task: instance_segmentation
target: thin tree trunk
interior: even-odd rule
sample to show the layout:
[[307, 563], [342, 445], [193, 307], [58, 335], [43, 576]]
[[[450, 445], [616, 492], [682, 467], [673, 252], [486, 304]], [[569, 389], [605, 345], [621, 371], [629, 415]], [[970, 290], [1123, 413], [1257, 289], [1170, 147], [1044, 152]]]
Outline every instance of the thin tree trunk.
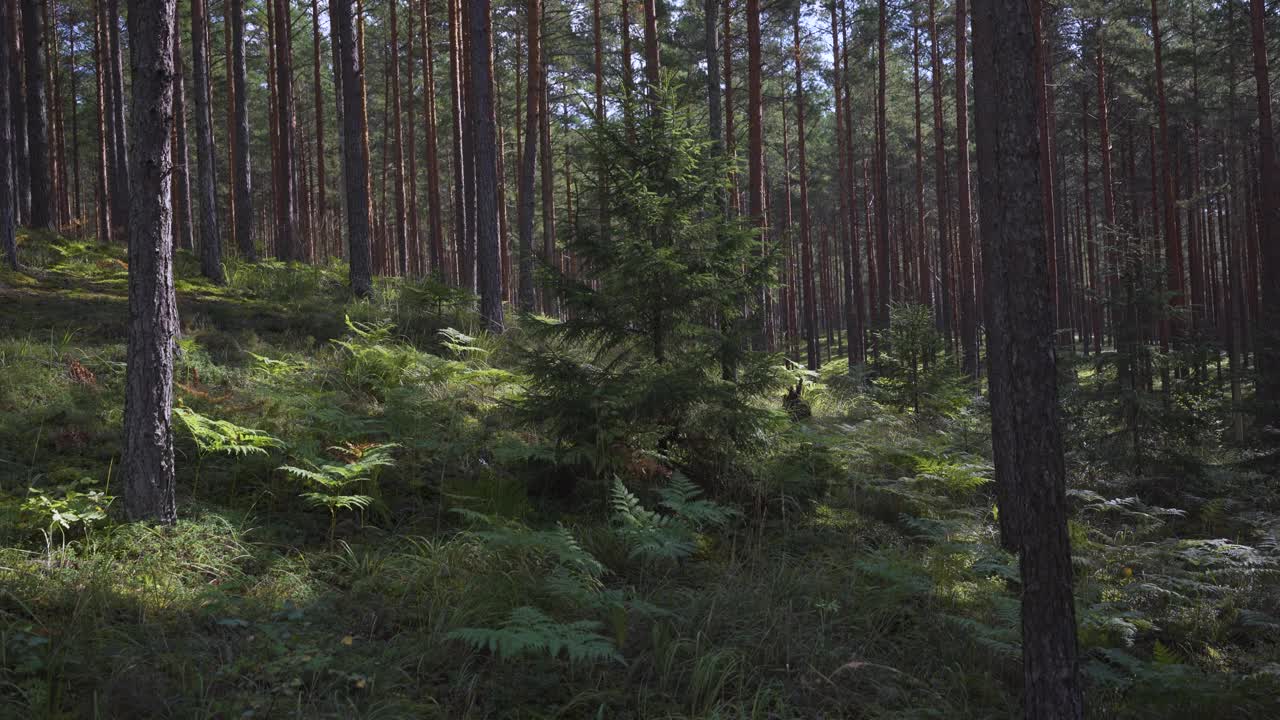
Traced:
[[[16, 219], [14, 171], [14, 143], [11, 115], [13, 111], [9, 89], [16, 73], [10, 72], [14, 64], [7, 32], [5, 37], [0, 37], [0, 245], [5, 255], [5, 260], [12, 270], [17, 271], [19, 267], [16, 239]], [[4, 0], [0, 0], [0, 27], [12, 27], [15, 22], [10, 5]]]
[[975, 268], [973, 254], [968, 118], [968, 95], [966, 73], [966, 44], [967, 22], [965, 0], [956, 0], [956, 88], [957, 184], [958, 208], [956, 220], [959, 250], [958, 284], [962, 366], [965, 373], [976, 378], [978, 373], [978, 362], [976, 310], [974, 290]]
[[131, 176], [136, 182], [129, 221], [129, 313], [124, 422], [125, 446], [122, 461], [125, 503], [130, 518], [169, 524], [176, 522], [175, 473], [171, 418], [173, 373], [178, 320], [173, 278], [172, 213], [170, 189], [172, 162], [170, 145], [173, 131], [174, 45], [176, 34], [176, 0], [130, 0], [129, 27], [132, 87], [131, 120], [134, 143], [130, 154]]
[[459, 15], [458, 0], [448, 0], [450, 38], [450, 61], [451, 83], [450, 89], [452, 116], [454, 187], [454, 253], [456, 267], [454, 273], [455, 282], [461, 287], [471, 290], [470, 275], [466, 270], [468, 259], [466, 252], [468, 231], [465, 195], [468, 183], [464, 144], [464, 133], [461, 38], [459, 31]]
[[275, 35], [275, 80], [277, 100], [276, 131], [278, 142], [276, 150], [279, 163], [280, 191], [274, 200], [277, 238], [276, 256], [283, 261], [288, 262], [300, 259], [302, 254], [296, 236], [298, 217], [295, 157], [293, 88], [292, 81], [291, 24], [290, 6], [287, 0], [272, 0], [274, 7]]
[[[1159, 22], [1158, 0], [1151, 0], [1153, 38], [1161, 154], [1161, 174], [1160, 178], [1163, 201], [1163, 230], [1165, 237], [1167, 272], [1167, 289], [1170, 293], [1170, 306], [1176, 310], [1185, 304], [1185, 292], [1183, 278], [1183, 253], [1180, 235], [1177, 229], [1173, 169], [1169, 140], [1168, 117], [1162, 56], [1162, 40]], [[1167, 352], [1173, 336], [1181, 336], [1180, 322], [1174, 316], [1162, 322], [1162, 344]]]
[[316, 184], [317, 190], [316, 214], [318, 221], [316, 229], [322, 240], [329, 232], [326, 165], [324, 135], [324, 107], [322, 86], [321, 37], [319, 26], [318, 0], [311, 0], [311, 10], [313, 25], [313, 96], [315, 119]]
[[186, 116], [187, 112], [187, 103], [182, 70], [183, 66], [181, 33], [180, 29], [174, 40], [175, 64], [176, 68], [174, 98], [175, 126], [173, 147], [174, 157], [174, 179], [172, 184], [174, 196], [174, 216], [175, 248], [186, 249], [194, 249], [190, 171], [190, 154], [188, 145]]
[[221, 261], [221, 240], [218, 222], [216, 166], [209, 74], [209, 39], [207, 7], [204, 0], [191, 0], [191, 27], [193, 55], [193, 88], [195, 99], [200, 206], [201, 244], [200, 254], [202, 274], [218, 285], [225, 282]]
[[349, 277], [353, 293], [359, 297], [368, 297], [372, 292], [372, 264], [370, 250], [369, 165], [367, 146], [359, 139], [365, 136], [364, 93], [364, 68], [358, 46], [354, 0], [329, 0], [334, 3], [335, 39], [339, 48], [343, 107], [344, 137], [349, 141], [342, 143], [344, 189], [348, 233]]
[[402, 112], [400, 66], [400, 54], [397, 7], [400, 0], [390, 0], [390, 53], [388, 57], [390, 75], [389, 88], [391, 99], [391, 127], [387, 129], [394, 131], [394, 144], [392, 152], [391, 162], [395, 217], [392, 224], [397, 260], [397, 271], [402, 277], [409, 273], [408, 256], [408, 242], [405, 189]]
[[421, 0], [420, 9], [423, 31], [424, 63], [423, 67], [424, 81], [424, 106], [428, 204], [430, 216], [430, 257], [432, 270], [442, 280], [448, 276], [444, 266], [444, 243], [442, 209], [439, 174], [438, 129], [435, 99], [433, 44], [431, 38], [431, 21], [429, 11], [429, 0]]
[[[890, 284], [887, 134], [887, 43], [888, 5], [887, 0], [879, 0], [878, 68], [876, 98], [875, 212], [877, 221], [876, 260], [876, 310], [874, 321], [877, 328], [884, 329], [889, 326]], [[877, 342], [876, 351], [883, 350]]]
[[0, 0], [9, 3], [9, 14], [13, 21], [8, 27], [6, 39], [11, 51], [11, 81], [10, 85], [11, 129], [14, 145], [14, 176], [16, 199], [16, 223], [21, 226], [28, 221], [31, 205], [26, 100], [23, 77], [24, 57], [22, 42], [22, 24], [20, 0]]
[[793, 26], [795, 75], [797, 143], [800, 213], [800, 236], [804, 301], [804, 315], [807, 368], [814, 371], [819, 368], [820, 360], [817, 332], [817, 315], [814, 282], [810, 219], [808, 199], [808, 185], [806, 153], [805, 98], [803, 83], [800, 29], [800, 10], [796, 8]]
[[[120, 21], [118, 0], [106, 0], [107, 38], [109, 42], [108, 56], [110, 103], [114, 166], [112, 174], [113, 186], [111, 196], [114, 203], [112, 217], [116, 223], [127, 223], [130, 217], [130, 203], [132, 194], [130, 173], [132, 165], [128, 153], [128, 132], [125, 119], [126, 105], [122, 63], [123, 49], [119, 31]], [[118, 228], [116, 233], [121, 239], [126, 237], [124, 228]]]
[[94, 38], [96, 101], [96, 124], [98, 144], [98, 150], [96, 154], [98, 177], [98, 185], [96, 203], [96, 212], [98, 241], [104, 243], [112, 241], [112, 225], [111, 184], [109, 178], [109, 156], [113, 151], [111, 135], [108, 131], [106, 72], [108, 62], [106, 55], [108, 45], [104, 20], [105, 6], [101, 0], [96, 0], [95, 5], [95, 34]]
[[231, 12], [233, 83], [235, 126], [233, 149], [234, 161], [232, 171], [232, 180], [236, 223], [235, 240], [242, 258], [250, 262], [256, 261], [257, 255], [252, 233], [254, 214], [253, 208], [249, 118], [248, 111], [244, 0], [229, 0]]
[[31, 202], [29, 221], [31, 227], [53, 229], [54, 215], [50, 159], [49, 122], [47, 90], [47, 40], [39, 0], [22, 0], [22, 18], [26, 97], [28, 161]]
[[[767, 223], [765, 202], [763, 130], [762, 67], [762, 49], [760, 25], [760, 0], [746, 0], [746, 14], [748, 57], [748, 101], [747, 112], [748, 134], [748, 213], [758, 230], [760, 242], [765, 243]], [[769, 294], [768, 283], [764, 283], [760, 290], [763, 301], [767, 305]], [[784, 178], [788, 170], [784, 163]]]
[[539, 135], [539, 110], [542, 98], [541, 39], [541, 0], [528, 0], [527, 8], [528, 46], [527, 88], [524, 145], [521, 161], [518, 195], [519, 291], [518, 299], [520, 310], [527, 313], [533, 311], [535, 302], [533, 233], [534, 213], [534, 175]]
[[920, 50], [920, 25], [917, 11], [913, 5], [912, 20], [912, 37], [915, 143], [915, 199], [916, 219], [915, 234], [917, 242], [915, 262], [918, 276], [917, 287], [917, 301], [923, 305], [929, 305], [930, 299], [925, 247], [925, 223], [923, 167], [923, 141], [921, 115]]

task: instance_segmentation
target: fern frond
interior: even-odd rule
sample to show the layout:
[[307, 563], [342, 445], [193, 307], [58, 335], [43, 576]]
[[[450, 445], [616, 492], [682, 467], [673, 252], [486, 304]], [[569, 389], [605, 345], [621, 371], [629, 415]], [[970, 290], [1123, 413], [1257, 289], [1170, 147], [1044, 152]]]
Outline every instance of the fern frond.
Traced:
[[544, 654], [554, 659], [563, 654], [572, 662], [586, 662], [591, 663], [605, 661], [624, 662], [613, 643], [598, 632], [602, 627], [601, 623], [594, 621], [557, 622], [535, 607], [523, 606], [513, 610], [499, 628], [463, 628], [450, 632], [447, 637], [464, 643], [478, 650], [488, 651], [501, 659]]

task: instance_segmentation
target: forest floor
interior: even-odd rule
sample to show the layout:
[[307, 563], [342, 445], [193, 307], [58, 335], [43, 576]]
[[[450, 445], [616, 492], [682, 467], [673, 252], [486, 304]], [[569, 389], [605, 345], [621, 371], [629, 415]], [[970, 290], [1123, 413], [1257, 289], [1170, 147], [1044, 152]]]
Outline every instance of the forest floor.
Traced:
[[[528, 382], [511, 360], [517, 340], [464, 335], [475, 323], [454, 294], [430, 283], [382, 281], [372, 302], [347, 299], [340, 268], [232, 264], [226, 288], [205, 284], [188, 252], [178, 260], [181, 355], [176, 375], [179, 524], [171, 529], [124, 523], [117, 495], [128, 281], [121, 248], [23, 235], [24, 273], [0, 272], [0, 718], [1016, 718], [1020, 677], [1016, 560], [998, 547], [990, 480], [989, 420], [980, 397], [943, 413], [916, 416], [840, 381], [839, 363], [806, 386], [813, 417], [792, 421], [780, 407], [750, 483], [700, 488], [652, 457], [636, 453], [625, 462], [627, 486], [575, 481], [552, 461], [556, 445], [512, 412]], [[1210, 381], [1187, 411], [1197, 423], [1181, 434], [1162, 429], [1167, 454], [1152, 450], [1136, 469], [1085, 441], [1115, 435], [1103, 408], [1108, 378], [1104, 366], [1064, 361], [1077, 609], [1089, 715], [1098, 718], [1280, 718], [1280, 483], [1263, 439], [1244, 447], [1226, 445], [1223, 390]]]

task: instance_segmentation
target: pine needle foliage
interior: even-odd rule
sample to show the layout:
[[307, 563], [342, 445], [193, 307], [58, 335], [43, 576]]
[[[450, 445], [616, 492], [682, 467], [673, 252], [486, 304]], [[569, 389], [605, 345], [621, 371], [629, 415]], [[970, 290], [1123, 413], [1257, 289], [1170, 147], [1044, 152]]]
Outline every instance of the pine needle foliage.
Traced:
[[741, 218], [729, 218], [720, 204], [729, 179], [728, 165], [713, 150], [690, 108], [677, 106], [668, 87], [653, 114], [637, 120], [632, 139], [621, 122], [600, 122], [589, 136], [593, 172], [605, 179], [607, 228], [592, 222], [578, 225], [568, 243], [578, 265], [572, 274], [546, 270], [549, 288], [559, 299], [565, 320], [528, 316], [524, 322], [530, 338], [520, 358], [530, 381], [521, 406], [529, 420], [545, 428], [561, 448], [587, 450], [591, 459], [584, 473], [601, 483], [624, 469], [619, 448], [649, 449], [660, 444], [675, 461], [712, 456], [719, 462], [735, 448], [751, 447], [771, 418], [751, 401], [783, 386], [776, 357], [747, 351], [753, 327], [741, 317], [744, 306], [751, 313], [758, 290], [771, 276], [772, 258], [763, 253], [758, 232]]

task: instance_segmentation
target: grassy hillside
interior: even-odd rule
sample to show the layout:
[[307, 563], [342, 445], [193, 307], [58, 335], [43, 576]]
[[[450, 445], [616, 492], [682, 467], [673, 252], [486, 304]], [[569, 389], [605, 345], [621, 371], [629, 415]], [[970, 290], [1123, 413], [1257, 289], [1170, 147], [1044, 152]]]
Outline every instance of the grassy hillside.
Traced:
[[[374, 301], [349, 302], [340, 268], [231, 264], [227, 288], [203, 283], [190, 256], [179, 257], [181, 356], [176, 378], [180, 523], [169, 529], [123, 523], [114, 504], [122, 409], [128, 276], [121, 250], [61, 238], [22, 236], [26, 273], [0, 273], [0, 716], [43, 718], [984, 718], [1017, 716], [1020, 676], [1016, 560], [997, 546], [984, 401], [934, 388], [939, 402], [916, 415], [890, 381], [869, 392], [845, 379], [839, 361], [804, 385], [808, 417], [776, 398], [752, 407], [757, 429], [729, 459], [709, 432], [704, 453], [667, 453], [667, 439], [620, 434], [597, 447], [570, 446], [528, 411], [530, 334], [517, 327], [500, 339], [477, 333], [467, 298], [429, 282], [380, 281]], [[1108, 368], [1069, 361], [1064, 371], [1079, 619], [1091, 717], [1275, 718], [1280, 712], [1280, 486], [1263, 437], [1253, 449], [1221, 443], [1222, 392], [1211, 380], [1177, 412], [1152, 413], [1195, 423], [1158, 425], [1139, 467], [1117, 456], [1114, 421], [1105, 412]]]

